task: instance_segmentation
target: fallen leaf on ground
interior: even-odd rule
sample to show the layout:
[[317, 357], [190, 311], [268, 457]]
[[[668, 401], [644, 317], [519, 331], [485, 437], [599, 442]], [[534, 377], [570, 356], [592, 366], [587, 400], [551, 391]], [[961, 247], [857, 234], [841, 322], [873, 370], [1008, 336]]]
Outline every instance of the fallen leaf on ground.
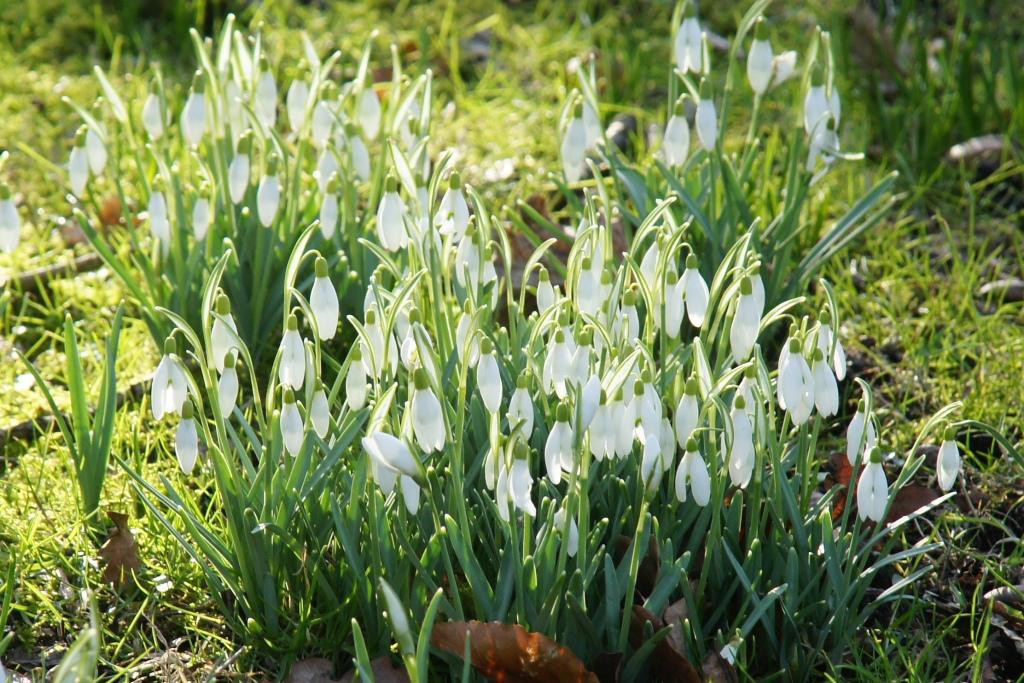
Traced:
[[462, 658], [465, 652], [466, 637], [470, 638], [470, 652], [472, 665], [492, 680], [504, 683], [598, 683], [597, 677], [585, 668], [581, 660], [573, 653], [542, 634], [530, 632], [520, 626], [493, 622], [466, 621], [435, 624], [431, 636], [432, 646]]
[[[650, 658], [651, 672], [654, 680], [664, 683], [701, 683], [702, 679], [700, 674], [684, 654], [675, 649], [667, 637], [656, 644]], [[649, 621], [656, 631], [664, 627], [664, 622], [651, 612], [639, 605], [634, 605], [631, 618], [629, 636], [631, 645], [635, 648], [641, 647], [645, 641], [644, 624]]]
[[129, 576], [141, 568], [142, 564], [138, 554], [138, 547], [134, 537], [129, 528], [127, 514], [113, 511], [107, 513], [116, 526], [115, 529], [98, 553], [107, 563], [103, 573], [103, 581], [112, 583], [116, 586], [121, 586], [128, 580]]
[[[381, 656], [371, 661], [371, 668], [375, 683], [409, 683], [410, 679], [405, 669], [401, 667], [395, 667], [389, 656]], [[342, 678], [340, 683], [351, 683], [356, 680], [356, 671], [353, 670], [346, 673]]]
[[892, 522], [906, 515], [911, 514], [920, 508], [931, 503], [940, 496], [937, 492], [926, 486], [914, 483], [909, 483], [902, 487], [896, 494], [890, 508], [887, 522]]
[[731, 664], [718, 652], [710, 652], [702, 664], [702, 669], [705, 679], [708, 683], [739, 683], [739, 677], [735, 667]]

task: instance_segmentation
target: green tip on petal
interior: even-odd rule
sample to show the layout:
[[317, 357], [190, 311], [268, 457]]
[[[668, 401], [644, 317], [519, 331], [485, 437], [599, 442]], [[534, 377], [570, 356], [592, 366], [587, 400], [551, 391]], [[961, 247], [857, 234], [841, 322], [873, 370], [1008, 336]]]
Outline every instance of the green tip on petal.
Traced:
[[194, 408], [191, 401], [186, 400], [182, 407], [182, 419], [185, 420], [192, 419], [194, 416]]
[[229, 298], [224, 294], [220, 294], [216, 300], [216, 311], [218, 315], [225, 316], [230, 315], [231, 311], [231, 306]]
[[362, 356], [361, 347], [358, 345], [354, 345], [350, 356], [353, 363], [358, 363], [362, 361]]
[[799, 354], [801, 351], [801, 346], [799, 338], [795, 337], [792, 337], [789, 342], [789, 349], [790, 353], [795, 354]]
[[372, 307], [366, 311], [365, 317], [365, 321], [366, 325], [376, 325], [376, 309]]
[[84, 124], [77, 129], [75, 136], [75, 140], [74, 143], [75, 147], [83, 147], [85, 144], [87, 132], [87, 128]]
[[882, 463], [883, 459], [881, 449], [877, 446], [872, 448], [870, 455], [870, 462], [878, 464]]
[[744, 376], [750, 379], [756, 378], [757, 370], [754, 365], [750, 365], [745, 368], [744, 372]]
[[824, 361], [824, 354], [820, 348], [815, 348], [814, 352], [811, 359], [815, 362], [819, 362]]
[[177, 351], [177, 344], [175, 339], [173, 335], [167, 337], [164, 344], [164, 354], [167, 355], [175, 354]]
[[579, 345], [584, 347], [588, 347], [592, 345], [594, 332], [588, 325], [581, 334], [579, 340]]
[[322, 255], [318, 255], [315, 260], [315, 276], [319, 278], [328, 277], [328, 265], [326, 260]]
[[692, 396], [696, 396], [699, 392], [699, 385], [697, 379], [692, 377], [687, 380], [685, 387], [685, 393]]
[[644, 384], [642, 380], [636, 380], [634, 383], [633, 390], [634, 396], [639, 396], [643, 395], [644, 391]]
[[752, 295], [753, 291], [752, 282], [750, 277], [745, 276], [741, 281], [740, 288], [741, 294], [745, 296]]
[[294, 313], [289, 315], [287, 322], [287, 330], [294, 331], [298, 329], [298, 321], [297, 317]]
[[526, 460], [529, 454], [529, 447], [522, 440], [517, 440], [515, 444], [513, 453], [516, 460]]
[[673, 108], [673, 112], [675, 116], [685, 117], [685, 104], [686, 96], [684, 95], [677, 98]]
[[635, 290], [629, 289], [623, 296], [623, 302], [625, 306], [635, 306], [637, 300], [637, 296]]
[[539, 270], [539, 280], [542, 282], [550, 282], [550, 276], [546, 268], [541, 267]]
[[819, 320], [822, 325], [831, 325], [831, 312], [827, 309], [822, 309], [819, 315]]
[[581, 266], [583, 270], [590, 270], [592, 266], [592, 261], [590, 257], [584, 257], [582, 260]]
[[686, 259], [686, 269], [697, 269], [699, 265], [699, 261], [695, 254], [691, 252]]
[[481, 353], [486, 355], [493, 353], [494, 347], [493, 343], [490, 339], [485, 337], [480, 343], [480, 349]]
[[599, 403], [602, 407], [607, 404], [608, 398], [606, 390], [603, 387], [601, 390]]
[[955, 441], [957, 432], [955, 428], [951, 425], [949, 425], [944, 429], [943, 436], [943, 441]]
[[624, 392], [622, 387], [619, 387], [616, 392], [615, 395], [615, 401], [621, 402], [623, 400], [624, 396]]
[[416, 369], [413, 376], [414, 384], [416, 390], [426, 390], [429, 386], [429, 378], [425, 370], [421, 367]]
[[410, 309], [408, 316], [409, 323], [410, 325], [421, 322], [422, 317], [420, 312], [418, 308], [414, 307]]
[[696, 8], [696, 2], [687, 2], [685, 6], [683, 14], [684, 18], [692, 18], [697, 16]]
[[568, 422], [570, 417], [570, 412], [569, 405], [565, 402], [561, 402], [558, 406], [556, 410], [556, 421], [561, 422]]
[[453, 190], [458, 190], [462, 188], [461, 174], [457, 171], [452, 171], [449, 177], [449, 188]]
[[696, 452], [698, 449], [698, 445], [696, 439], [692, 437], [689, 437], [686, 444], [686, 452]]
[[582, 118], [583, 108], [583, 101], [577, 101], [574, 106], [573, 116], [578, 119]]
[[516, 381], [516, 385], [518, 389], [528, 389], [529, 385], [529, 374], [525, 371], [518, 376]]
[[746, 401], [742, 395], [737, 395], [734, 402], [734, 405], [737, 410], [744, 410], [746, 407]]
[[557, 329], [555, 333], [554, 339], [555, 343], [561, 344], [565, 342], [565, 335], [563, 329]]
[[392, 193], [393, 192], [397, 192], [398, 187], [398, 183], [397, 178], [393, 175], [389, 174], [386, 179], [385, 186], [386, 192]]
[[6, 183], [0, 182], [0, 201], [6, 201], [10, 199], [12, 195], [11, 191], [9, 187]]
[[293, 392], [291, 388], [286, 388], [283, 393], [283, 402], [286, 404], [291, 404], [295, 403], [295, 397]]

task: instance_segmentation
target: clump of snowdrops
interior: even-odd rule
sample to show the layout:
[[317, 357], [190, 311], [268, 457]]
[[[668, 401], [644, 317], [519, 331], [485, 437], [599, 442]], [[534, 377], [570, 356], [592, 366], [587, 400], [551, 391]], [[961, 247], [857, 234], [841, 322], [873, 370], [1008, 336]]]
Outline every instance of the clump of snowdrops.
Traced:
[[[598, 79], [594, 63], [577, 70], [579, 85], [567, 97], [560, 120], [562, 175], [555, 178], [564, 204], [564, 228], [522, 202], [522, 215], [512, 214], [521, 232], [540, 244], [537, 228], [566, 238], [583, 230], [588, 215], [576, 189], [594, 184], [595, 175], [604, 173], [596, 188], [614, 207], [613, 219], [629, 240], [652, 210], [666, 197], [675, 197], [667, 218], [678, 224], [692, 222], [690, 239], [703, 271], [716, 273], [734, 242], [747, 234], [759, 256], [767, 304], [771, 306], [805, 292], [825, 262], [884, 217], [894, 202], [891, 192], [897, 174], [884, 176], [840, 216], [828, 181], [836, 163], [861, 160], [863, 154], [841, 150], [842, 109], [828, 32], [819, 30], [807, 44], [805, 53], [778, 51], [771, 39], [771, 28], [762, 16], [770, 0], [760, 0], [750, 5], [724, 58], [711, 49], [693, 2], [679, 3], [673, 19], [672, 62], [666, 73], [668, 95], [663, 115], [650, 117], [659, 124], [661, 135], [646, 154], [642, 145], [636, 159], [606, 139], [599, 114]], [[793, 102], [787, 113], [764, 120], [762, 103]], [[661, 240], [652, 239], [642, 257], [647, 265], [657, 258]], [[553, 267], [564, 275], [563, 265]]]
[[[104, 94], [90, 109], [71, 103], [83, 123], [74, 138], [66, 169], [68, 186], [77, 203], [75, 214], [92, 244], [140, 304], [155, 338], [161, 342], [171, 328], [159, 308], [172, 310], [198, 329], [202, 289], [223, 253], [233, 254], [221, 277], [221, 288], [232, 298], [236, 330], [261, 365], [277, 343], [274, 333], [287, 313], [279, 288], [268, 284], [281, 281], [288, 258], [300, 238], [306, 238], [342, 276], [338, 296], [355, 311], [374, 263], [359, 240], [376, 238], [366, 230], [385, 188], [385, 170], [399, 164], [422, 185], [432, 169], [427, 147], [431, 116], [431, 75], [410, 79], [393, 51], [391, 83], [374, 84], [370, 70], [372, 36], [357, 62], [350, 64], [337, 52], [322, 61], [308, 39], [300, 62], [274, 63], [261, 37], [243, 35], [230, 15], [215, 45], [191, 31], [198, 66], [191, 83], [183, 92], [156, 73], [130, 107], [99, 68], [95, 69]], [[118, 210], [125, 230], [103, 228]], [[419, 186], [409, 202], [412, 211], [426, 187]], [[5, 231], [12, 220], [0, 220], [0, 235]]]
[[[697, 663], [716, 651], [754, 676], [786, 670], [794, 677], [808, 676], [823, 658], [839, 658], [858, 627], [926, 571], [911, 562], [935, 545], [900, 546], [899, 529], [922, 512], [888, 520], [893, 495], [922, 467], [923, 457], [888, 454], [866, 384], [849, 426], [837, 425], [846, 370], [838, 306], [826, 282], [778, 270], [779, 232], [758, 227], [799, 224], [810, 181], [803, 160], [777, 214], [733, 213], [732, 171], [706, 94], [696, 108], [700, 161], [680, 164], [680, 119], [669, 124], [662, 168], [686, 168], [651, 206], [635, 201], [622, 250], [616, 226], [624, 205], [607, 191], [624, 183], [621, 166], [591, 167], [593, 190], [576, 199], [581, 219], [565, 263], [559, 265], [545, 240], [511, 279], [513, 259], [508, 232], [444, 156], [423, 186], [398, 148], [387, 158], [370, 223], [378, 239], [361, 242], [360, 258], [375, 265], [355, 314], [344, 317], [338, 300], [348, 269], [308, 242], [313, 223], [296, 240], [280, 279], [259, 282], [281, 301], [280, 343], [269, 370], [256, 363], [234, 312], [248, 300], [228, 286], [231, 246], [215, 262], [193, 319], [166, 310], [172, 328], [151, 387], [154, 416], [177, 425], [173, 449], [186, 478], [153, 483], [133, 474], [147, 504], [203, 568], [213, 597], [238, 635], [288, 662], [303, 653], [347, 653], [364, 670], [395, 641], [412, 681], [426, 681], [434, 620], [500, 620], [547, 634], [589, 662], [603, 652], [625, 652], [625, 677], [643, 680], [651, 650], [630, 640], [634, 604], [661, 616], [671, 604], [682, 620], [649, 636], [661, 640], [673, 627], [684, 656]], [[819, 486], [828, 452], [822, 443], [836, 427], [845, 431], [853, 491]], [[706, 63], [707, 50], [691, 15], [680, 21], [682, 69]], [[581, 102], [562, 151], [583, 162], [574, 145], [591, 134], [598, 107]], [[959, 470], [959, 455], [949, 429], [938, 478], [948, 490]], [[825, 244], [813, 247], [821, 261], [843, 244], [867, 209], [862, 209]], [[836, 140], [814, 140], [819, 122], [812, 122], [813, 165], [828, 164]], [[766, 58], [755, 44], [750, 83], [764, 92]], [[208, 508], [191, 478], [213, 482], [217, 502]], [[324, 344], [342, 329], [356, 338], [346, 353]], [[719, 209], [705, 212], [683, 186], [698, 187], [710, 179], [701, 201]], [[928, 423], [923, 436], [949, 426], [950, 408]], [[805, 110], [815, 111], [818, 86], [810, 82]], [[891, 480], [882, 464], [889, 459], [899, 473]], [[804, 290], [813, 283], [820, 295], [809, 300]]]

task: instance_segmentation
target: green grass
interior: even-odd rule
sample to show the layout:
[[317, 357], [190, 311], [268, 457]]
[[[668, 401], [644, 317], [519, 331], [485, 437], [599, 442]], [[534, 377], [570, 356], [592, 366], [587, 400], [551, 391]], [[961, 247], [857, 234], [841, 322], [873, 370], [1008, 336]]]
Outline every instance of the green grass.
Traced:
[[[894, 450], [908, 449], [920, 427], [939, 406], [963, 399], [962, 415], [998, 425], [1019, 448], [1024, 442], [1024, 304], [983, 301], [975, 294], [983, 283], [1024, 271], [1020, 194], [1016, 208], [994, 203], [991, 187], [1011, 186], [1024, 168], [1011, 152], [995, 180], [944, 163], [945, 150], [969, 136], [996, 131], [1019, 136], [1024, 120], [1024, 100], [1015, 73], [1023, 48], [1008, 35], [1021, 13], [1012, 3], [945, 2], [933, 16], [927, 3], [905, 3], [905, 14], [887, 20], [893, 45], [909, 44], [898, 75], [891, 64], [866, 62], [844, 3], [819, 0], [811, 11], [774, 6], [772, 15], [784, 23], [776, 48], [798, 47], [815, 14], [825, 23], [831, 16], [843, 80], [845, 145], [869, 151], [869, 162], [840, 170], [850, 198], [885, 170], [900, 170], [901, 211], [834, 261], [827, 272], [844, 309], [843, 338], [861, 374], [869, 377]], [[575, 82], [565, 63], [598, 48], [604, 120], [621, 111], [641, 116], [641, 132], [663, 97], [664, 30], [672, 10], [668, 4], [617, 13], [560, 2], [492, 6], [484, 2], [391, 7], [297, 5], [281, 1], [242, 13], [243, 20], [263, 23], [273, 50], [295, 50], [302, 29], [320, 46], [355, 52], [368, 29], [381, 28], [380, 46], [392, 40], [412, 48], [409, 60], [433, 68], [442, 80], [439, 148], [454, 147], [466, 176], [490, 201], [523, 199], [553, 190], [541, 174], [558, 168], [555, 131], [560, 105]], [[104, 586], [72, 495], [68, 453], [56, 432], [30, 442], [0, 445], [0, 575], [13, 563], [18, 578], [12, 613], [0, 628], [15, 633], [3, 662], [40, 676], [91, 622], [81, 589], [92, 588], [101, 627], [101, 668], [113, 680], [127, 680], [144, 666], [156, 677], [178, 672], [242, 677], [259, 662], [228, 634], [205, 590], [201, 572], [136, 500], [126, 474], [111, 469], [102, 507], [130, 512], [146, 567], [139, 588], [117, 592]], [[0, 172], [21, 197], [26, 228], [19, 253], [0, 256], [0, 269], [10, 274], [66, 261], [86, 247], [67, 248], [58, 231], [69, 210], [54, 169], [21, 152], [24, 146], [61, 165], [75, 124], [60, 96], [87, 103], [99, 92], [90, 65], [113, 59], [131, 72], [138, 54], [180, 74], [189, 64], [175, 51], [197, 14], [191, 4], [166, 16], [147, 16], [141, 4], [112, 14], [87, 3], [42, 1], [0, 11], [0, 146], [12, 155]], [[913, 533], [943, 542], [948, 550], [931, 558], [936, 572], [915, 601], [876, 619], [829, 674], [836, 680], [980, 680], [983, 668], [1006, 659], [1006, 645], [982, 600], [985, 590], [1015, 581], [1024, 565], [1021, 543], [992, 544], [991, 538], [1023, 533], [1021, 493], [1010, 488], [1022, 469], [978, 440], [967, 450], [968, 482], [989, 497], [979, 516], [948, 511]], [[45, 404], [38, 390], [11, 391], [24, 371], [10, 351], [15, 346], [31, 357], [44, 375], [58, 381], [64, 364], [60, 328], [66, 311], [75, 315], [83, 347], [97, 348], [124, 293], [108, 273], [100, 271], [28, 296], [7, 288], [0, 305], [0, 395], [18, 397], [0, 404], [0, 428], [35, 416]], [[149, 477], [162, 473], [179, 484], [167, 427], [153, 423], [145, 399], [123, 405], [114, 447]], [[143, 322], [127, 320], [117, 372], [123, 388], [147, 376], [157, 359]], [[480, 31], [490, 31], [492, 56], [474, 62], [464, 41]], [[741, 9], [730, 7], [708, 18], [717, 31], [728, 33]], [[84, 356], [90, 388], [98, 387], [99, 356]], [[926, 45], [938, 37], [947, 41], [930, 68]], [[881, 73], [895, 82], [894, 95], [883, 91]], [[961, 571], [979, 579], [957, 587]], [[212, 21], [218, 6], [200, 19]]]

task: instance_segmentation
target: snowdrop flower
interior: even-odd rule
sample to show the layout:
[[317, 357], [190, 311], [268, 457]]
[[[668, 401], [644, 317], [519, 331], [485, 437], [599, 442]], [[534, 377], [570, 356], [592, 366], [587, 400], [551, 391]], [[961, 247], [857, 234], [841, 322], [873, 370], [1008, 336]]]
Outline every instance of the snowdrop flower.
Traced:
[[876, 445], [878, 440], [877, 433], [873, 421], [866, 416], [864, 403], [861, 401], [855, 414], [851, 420], [847, 430], [847, 457], [850, 465], [855, 467], [859, 453], [869, 453]]
[[276, 217], [280, 203], [280, 180], [277, 174], [278, 159], [276, 155], [272, 154], [267, 161], [266, 175], [261, 178], [257, 190], [257, 212], [260, 223], [265, 227], [271, 227]]
[[698, 424], [699, 416], [698, 394], [699, 390], [698, 383], [695, 378], [690, 378], [685, 385], [684, 392], [676, 407], [674, 415], [674, 427], [676, 438], [680, 448], [685, 448]]
[[351, 410], [359, 410], [365, 405], [367, 390], [366, 375], [360, 347], [356, 344], [351, 352], [351, 360], [346, 377], [346, 402]]
[[163, 184], [156, 183], [149, 199], [147, 210], [151, 233], [161, 246], [161, 251], [165, 254], [170, 250], [171, 228], [167, 210], [167, 205], [163, 191], [159, 189]]
[[523, 373], [517, 378], [516, 389], [511, 396], [507, 416], [510, 431], [518, 428], [520, 437], [528, 443], [532, 435], [534, 424], [534, 406], [528, 390], [529, 378], [527, 374]]
[[705, 80], [701, 80], [700, 99], [697, 105], [695, 117], [695, 123], [698, 139], [703, 149], [710, 152], [714, 150], [718, 135], [718, 126], [716, 109]]
[[318, 184], [318, 188], [321, 193], [325, 193], [328, 189], [328, 185], [331, 178], [336, 176], [340, 169], [338, 158], [334, 151], [329, 147], [325, 147], [318, 158], [317, 167], [314, 172], [314, 176], [317, 180]]
[[305, 429], [302, 418], [297, 407], [293, 391], [286, 388], [283, 393], [283, 402], [280, 417], [280, 427], [283, 443], [290, 455], [296, 456], [302, 447], [305, 435]]
[[369, 152], [364, 141], [354, 124], [347, 124], [345, 127], [345, 146], [348, 152], [349, 161], [358, 178], [365, 182], [370, 179], [371, 171]]
[[676, 34], [674, 46], [674, 52], [676, 67], [684, 74], [688, 72], [699, 73], [703, 70], [703, 58], [702, 31], [696, 16], [696, 9], [694, 3], [689, 3], [686, 8], [683, 20]]
[[787, 343], [785, 350], [780, 356], [777, 394], [780, 408], [789, 412], [794, 424], [798, 426], [806, 422], [815, 406], [815, 391], [814, 376], [802, 352], [800, 340], [792, 336]]
[[301, 336], [298, 330], [298, 322], [295, 314], [291, 314], [288, 319], [285, 332], [280, 345], [280, 351], [281, 355], [278, 370], [279, 381], [283, 385], [290, 387], [294, 390], [300, 390], [304, 383], [306, 367], [305, 347]]
[[814, 66], [812, 73], [812, 81], [804, 99], [804, 125], [806, 133], [813, 138], [816, 131], [819, 127], [824, 127], [825, 121], [830, 119], [836, 124], [840, 123], [841, 105], [837, 89], [833, 87], [829, 95], [820, 64]]
[[750, 277], [744, 277], [741, 281], [739, 298], [738, 298], [730, 330], [730, 346], [735, 363], [741, 363], [748, 358], [757, 339], [760, 325], [760, 313], [757, 300], [754, 295], [753, 285]]
[[663, 147], [666, 163], [670, 166], [675, 167], [682, 166], [687, 159], [690, 145], [690, 131], [685, 112], [685, 96], [681, 96], [675, 104], [673, 112], [666, 125], [663, 141]]
[[599, 461], [615, 455], [615, 427], [614, 423], [615, 413], [615, 408], [609, 405], [604, 391], [602, 390], [599, 397], [599, 404], [589, 427], [588, 434], [590, 453]]
[[239, 391], [239, 382], [236, 367], [236, 357], [233, 351], [228, 355], [218, 381], [218, 402], [221, 413], [225, 417], [230, 415], [236, 404]]
[[386, 190], [380, 202], [377, 213], [377, 232], [379, 241], [384, 248], [390, 251], [396, 251], [408, 245], [408, 237], [405, 225], [406, 207], [404, 202], [398, 193], [397, 181], [393, 176], [389, 176], [386, 181]]
[[70, 154], [68, 165], [69, 178], [72, 192], [75, 196], [81, 198], [84, 194], [85, 188], [89, 178], [89, 169], [88, 154], [85, 148], [86, 128], [82, 125], [76, 134], [74, 145]]
[[297, 133], [301, 128], [305, 119], [306, 107], [309, 96], [309, 86], [306, 81], [300, 78], [296, 78], [291, 84], [286, 95], [286, 107], [289, 124], [291, 130]]
[[20, 241], [21, 222], [10, 188], [4, 183], [0, 181], [0, 250], [6, 253], [12, 253], [17, 247]]
[[571, 472], [574, 465], [573, 447], [574, 437], [573, 429], [569, 423], [570, 415], [569, 405], [563, 401], [556, 409], [556, 421], [549, 433], [545, 446], [545, 464], [549, 480], [556, 485], [560, 483], [563, 471]]
[[230, 198], [234, 204], [239, 205], [243, 200], [250, 181], [250, 153], [252, 141], [252, 134], [247, 131], [240, 137], [236, 151], [228, 169], [228, 185]]
[[830, 166], [835, 160], [840, 145], [838, 135], [835, 129], [835, 119], [828, 118], [823, 125], [819, 124], [811, 137], [811, 141], [808, 148], [808, 156], [806, 167], [807, 171], [814, 171], [817, 167], [820, 158], [825, 167]]
[[449, 177], [449, 185], [439, 204], [435, 220], [441, 235], [452, 235], [452, 242], [458, 244], [465, 234], [470, 219], [468, 205], [462, 187], [461, 178], [458, 172], [452, 172]]
[[181, 117], [181, 128], [186, 141], [193, 148], [198, 146], [205, 132], [206, 126], [206, 111], [207, 107], [204, 93], [205, 85], [201, 73], [197, 72], [190, 92], [183, 109]]
[[[578, 551], [579, 539], [578, 527], [575, 519], [568, 519], [568, 535], [566, 549], [568, 557], [575, 557]], [[566, 526], [566, 520], [567, 514], [564, 507], [560, 507], [555, 513], [553, 517], [553, 525], [555, 532], [561, 535]]]
[[476, 371], [478, 388], [485, 407], [492, 414], [499, 410], [502, 398], [502, 385], [498, 366], [495, 357], [493, 343], [486, 336], [480, 343], [480, 355]]
[[188, 382], [182, 365], [176, 354], [176, 345], [173, 337], [168, 337], [165, 343], [164, 354], [154, 373], [151, 389], [151, 402], [154, 418], [159, 421], [166, 415], [173, 413], [180, 414], [188, 393]]
[[656, 238], [652, 241], [645, 253], [641, 261], [640, 270], [641, 275], [648, 289], [654, 291], [658, 289], [657, 274], [657, 268], [661, 252], [661, 243], [663, 239], [662, 234], [658, 233]]
[[231, 314], [230, 301], [226, 295], [222, 294], [217, 297], [215, 304], [215, 313], [211, 329], [211, 365], [219, 372], [223, 372], [226, 366], [225, 359], [230, 352], [240, 352], [237, 340], [238, 336], [236, 322]]
[[553, 335], [549, 343], [542, 370], [542, 381], [545, 393], [549, 394], [555, 392], [559, 397], [564, 399], [568, 393], [566, 384], [571, 372], [572, 355], [566, 342], [566, 335], [562, 329], [557, 329]]
[[362, 439], [362, 446], [369, 456], [374, 479], [386, 494], [392, 491], [397, 482], [401, 486], [403, 500], [409, 512], [414, 515], [418, 509], [420, 488], [415, 479], [419, 473], [418, 463], [404, 442], [389, 434], [377, 431]]
[[756, 96], [761, 97], [767, 89], [772, 78], [774, 65], [774, 56], [771, 44], [767, 37], [767, 33], [764, 18], [760, 16], [755, 23], [755, 36], [747, 57], [746, 70], [749, 83]]
[[417, 441], [424, 452], [441, 451], [444, 447], [446, 436], [446, 431], [440, 402], [430, 387], [428, 375], [423, 368], [417, 368], [413, 374], [414, 389], [410, 403], [411, 419], [415, 436]]
[[92, 127], [88, 127], [85, 139], [85, 146], [88, 162], [91, 172], [95, 176], [99, 176], [103, 171], [107, 163], [108, 155], [103, 139], [99, 132]]
[[236, 144], [241, 136], [245, 124], [243, 106], [243, 97], [240, 89], [234, 80], [229, 80], [225, 88], [224, 97], [224, 109], [227, 121], [226, 122], [230, 128], [232, 142]]
[[622, 314], [625, 319], [625, 339], [631, 343], [636, 342], [639, 338], [640, 329], [639, 320], [639, 316], [636, 309], [636, 304], [638, 297], [636, 289], [629, 289], [623, 296]]
[[162, 103], [159, 96], [156, 93], [150, 92], [147, 97], [143, 106], [141, 115], [142, 123], [151, 141], [155, 141], [162, 137], [165, 127], [165, 116]]
[[329, 277], [327, 262], [322, 256], [317, 256], [315, 263], [315, 276], [314, 283], [311, 289], [309, 302], [319, 339], [325, 341], [334, 337], [338, 324], [340, 312], [340, 305], [336, 290]]
[[311, 423], [316, 434], [322, 439], [325, 439], [330, 429], [330, 416], [328, 398], [324, 386], [318, 378], [315, 384], [314, 392], [311, 400], [309, 413]]
[[961, 458], [955, 438], [955, 430], [951, 427], [947, 427], [937, 457], [936, 470], [939, 487], [944, 492], [949, 491], [953, 486], [959, 473], [961, 464]]
[[362, 129], [367, 138], [374, 140], [377, 136], [380, 129], [381, 121], [381, 103], [376, 91], [372, 86], [363, 89], [360, 95], [358, 103], [357, 118]]
[[556, 302], [556, 295], [555, 290], [551, 284], [549, 274], [546, 268], [540, 266], [538, 277], [538, 284], [536, 292], [537, 309], [539, 314], [542, 314]]
[[578, 307], [581, 312], [592, 316], [596, 315], [604, 302], [601, 297], [600, 272], [591, 267], [592, 262], [590, 257], [584, 257], [582, 263], [575, 292]]
[[582, 177], [584, 169], [584, 163], [587, 147], [586, 128], [582, 119], [582, 105], [577, 103], [572, 117], [569, 121], [565, 131], [561, 147], [561, 154], [564, 174], [568, 183], [577, 182]]
[[687, 256], [686, 267], [680, 282], [684, 296], [687, 316], [692, 326], [696, 328], [701, 328], [705, 319], [709, 300], [709, 291], [708, 286], [698, 270], [698, 258], [692, 253]]
[[379, 320], [379, 316], [375, 306], [366, 311], [364, 329], [370, 345], [364, 348], [362, 353], [364, 370], [369, 374], [379, 379], [385, 368], [389, 368], [392, 375], [396, 374], [398, 361], [398, 350], [393, 334], [389, 333], [386, 340]]
[[824, 356], [820, 348], [814, 350], [812, 371], [814, 391], [814, 403], [819, 413], [825, 418], [837, 414], [839, 405], [838, 386], [831, 369], [825, 361]]
[[253, 109], [257, 119], [267, 128], [273, 128], [276, 122], [277, 104], [277, 88], [275, 79], [265, 58], [261, 56], [259, 65], [260, 71], [254, 94]]
[[335, 121], [335, 115], [332, 103], [335, 97], [335, 85], [331, 82], [326, 82], [321, 90], [320, 99], [314, 107], [311, 124], [311, 136], [313, 143], [318, 149], [322, 149], [326, 146], [331, 134]]
[[731, 480], [734, 485], [741, 488], [746, 488], [750, 480], [753, 470], [755, 458], [753, 439], [753, 426], [746, 411], [746, 402], [742, 395], [737, 395], [730, 416], [733, 434], [733, 440], [729, 454], [728, 467]]
[[616, 430], [616, 455], [620, 458], [625, 457], [631, 453], [636, 436], [636, 426], [643, 389], [642, 381], [636, 380], [633, 384], [631, 393], [627, 398], [624, 390], [621, 406], [618, 410], [618, 414]]
[[643, 446], [640, 475], [648, 491], [656, 491], [663, 473], [662, 466], [662, 450], [659, 438], [658, 432], [651, 433], [642, 428], [641, 433]]
[[775, 56], [772, 63], [773, 73], [773, 78], [771, 83], [771, 87], [777, 86], [792, 78], [796, 71], [797, 55], [796, 51], [790, 50]]
[[757, 317], [759, 320], [763, 317], [766, 303], [766, 296], [763, 281], [760, 275], [760, 263], [755, 263], [752, 268], [748, 271], [751, 282], [752, 294], [756, 303]]
[[819, 322], [817, 340], [817, 345], [827, 359], [831, 358], [832, 366], [837, 380], [841, 381], [845, 378], [847, 370], [846, 354], [840, 339], [833, 333], [831, 325], [831, 316], [828, 311], [824, 310], [819, 317]]
[[325, 239], [330, 240], [333, 236], [336, 230], [339, 215], [338, 194], [340, 187], [340, 178], [336, 172], [331, 175], [327, 183], [321, 202], [319, 214], [319, 223], [321, 233]]
[[858, 513], [861, 520], [869, 519], [879, 523], [883, 521], [888, 500], [888, 486], [882, 462], [881, 451], [875, 446], [870, 452], [869, 459], [862, 472], [858, 481], [857, 494]]
[[[678, 338], [685, 310], [683, 289], [679, 282], [678, 274], [671, 270], [667, 274], [663, 297], [657, 297], [665, 299], [662, 304], [664, 308], [664, 329], [669, 338], [674, 339]], [[662, 305], [656, 306], [660, 310]]]
[[192, 223], [194, 235], [197, 241], [202, 241], [205, 237], [212, 222], [213, 218], [212, 214], [211, 203], [208, 198], [208, 189], [204, 186], [197, 195], [192, 210]]
[[183, 405], [181, 412], [181, 419], [177, 427], [175, 435], [175, 454], [182, 472], [187, 475], [191, 474], [195, 466], [198, 456], [198, 443], [199, 439], [194, 417], [193, 407], [190, 401]]
[[[516, 457], [508, 475], [509, 496], [515, 507], [531, 517], [535, 517], [537, 512], [531, 497], [533, 482], [528, 462], [524, 457]], [[524, 453], [528, 450], [525, 444], [520, 443], [517, 447], [517, 453]]]
[[695, 502], [702, 507], [707, 505], [710, 499], [711, 490], [710, 485], [710, 476], [706, 464], [698, 450], [696, 439], [690, 438], [686, 445], [686, 452], [680, 462], [676, 471], [675, 488], [676, 499], [680, 502], [686, 502], [688, 487]]

